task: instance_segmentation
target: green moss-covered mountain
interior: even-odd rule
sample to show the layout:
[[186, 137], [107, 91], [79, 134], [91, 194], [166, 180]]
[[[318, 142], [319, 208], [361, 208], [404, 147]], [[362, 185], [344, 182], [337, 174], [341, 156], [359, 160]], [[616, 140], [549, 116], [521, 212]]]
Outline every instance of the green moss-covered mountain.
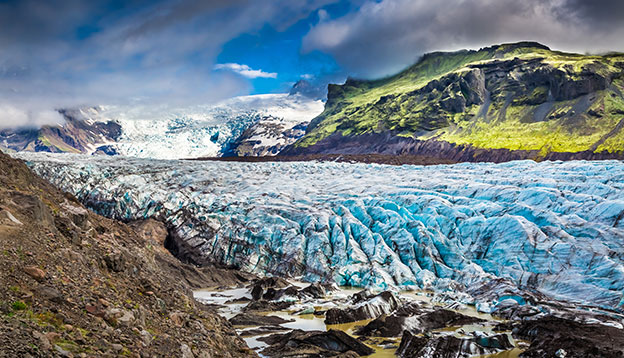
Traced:
[[[537, 43], [524, 42], [493, 46], [476, 51], [440, 52], [425, 55], [417, 64], [392, 77], [373, 81], [349, 80], [343, 85], [328, 85], [328, 98], [324, 112], [311, 122], [304, 136], [284, 154], [319, 153], [361, 153], [422, 154], [452, 156], [459, 160], [483, 159], [487, 160], [576, 158], [620, 157], [624, 151], [624, 54], [586, 55], [559, 52]], [[482, 154], [495, 151], [498, 156]], [[570, 153], [584, 153], [580, 156]]]

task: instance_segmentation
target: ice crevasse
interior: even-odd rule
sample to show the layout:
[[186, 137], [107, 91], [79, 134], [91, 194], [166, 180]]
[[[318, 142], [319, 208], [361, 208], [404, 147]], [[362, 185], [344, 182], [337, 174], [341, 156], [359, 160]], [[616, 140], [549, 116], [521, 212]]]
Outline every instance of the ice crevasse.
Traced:
[[331, 281], [344, 285], [378, 288], [428, 288], [437, 290], [466, 288], [497, 278], [505, 279], [522, 289], [531, 289], [551, 297], [622, 310], [624, 302], [624, 163], [616, 161], [531, 162], [521, 161], [499, 164], [481, 163], [429, 166], [394, 166], [363, 164], [305, 162], [285, 163], [250, 163], [179, 161], [23, 153], [19, 155], [38, 173], [61, 188], [74, 194], [90, 208], [106, 216], [126, 220], [155, 218], [166, 222], [171, 232], [184, 246], [189, 259], [197, 263], [216, 262], [254, 273], [299, 276], [308, 281]]

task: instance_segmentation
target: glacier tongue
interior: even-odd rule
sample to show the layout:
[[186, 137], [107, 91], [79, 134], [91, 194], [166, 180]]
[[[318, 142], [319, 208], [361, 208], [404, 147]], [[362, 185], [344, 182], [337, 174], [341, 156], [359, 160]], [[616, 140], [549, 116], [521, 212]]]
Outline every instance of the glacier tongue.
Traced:
[[23, 153], [16, 156], [26, 160], [35, 171], [63, 189], [75, 194], [87, 205], [103, 215], [128, 220], [153, 217], [167, 222], [173, 233], [183, 243], [188, 258], [200, 263], [213, 261], [238, 267], [249, 272], [302, 276], [309, 281], [334, 281], [339, 284], [377, 288], [427, 288], [439, 290], [474, 286], [498, 278], [507, 279], [521, 289], [532, 289], [555, 298], [620, 309], [624, 303], [624, 163], [613, 161], [542, 162], [521, 161], [501, 164], [471, 163], [422, 167], [361, 164], [301, 162], [293, 163], [246, 163], [198, 162]]

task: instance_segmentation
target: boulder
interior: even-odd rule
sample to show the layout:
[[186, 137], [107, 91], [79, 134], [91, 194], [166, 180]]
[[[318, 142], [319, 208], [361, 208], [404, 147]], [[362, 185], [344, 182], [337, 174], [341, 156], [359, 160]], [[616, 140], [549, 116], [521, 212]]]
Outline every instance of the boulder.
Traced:
[[229, 322], [234, 325], [249, 326], [258, 326], [267, 325], [267, 326], [283, 324], [284, 323], [292, 322], [295, 320], [287, 320], [280, 317], [276, 316], [261, 315], [252, 313], [241, 313], [229, 319]]
[[321, 298], [325, 297], [327, 293], [324, 287], [321, 285], [317, 283], [313, 283], [300, 291], [301, 294], [314, 298]]
[[[251, 286], [252, 288], [251, 293], [253, 300], [260, 300], [264, 295], [266, 290], [273, 289], [273, 291], [291, 286], [289, 282], [282, 278], [274, 277], [267, 277], [260, 279], [256, 280]], [[270, 293], [269, 296], [274, 295], [274, 291], [271, 295]], [[271, 297], [267, 299], [272, 299]]]
[[248, 305], [243, 308], [243, 311], [248, 312], [252, 311], [261, 312], [269, 312], [280, 311], [286, 309], [291, 306], [293, 302], [282, 301], [278, 302], [274, 302], [263, 300], [257, 301], [251, 301]]
[[37, 288], [36, 291], [37, 296], [45, 300], [47, 300], [56, 303], [61, 303], [64, 301], [62, 293], [53, 287], [47, 286], [42, 285]]
[[257, 284], [258, 285], [254, 285], [251, 291], [251, 295], [253, 300], [259, 300], [262, 298], [264, 291], [263, 287], [262, 286]]
[[104, 262], [106, 267], [113, 272], [118, 273], [124, 271], [126, 262], [125, 258], [121, 252], [111, 252], [103, 256]]
[[298, 297], [299, 297], [299, 289], [293, 286], [289, 286], [289, 287], [282, 289], [277, 290], [273, 288], [268, 288], [262, 297], [263, 299], [268, 300], [278, 300], [285, 296]]
[[[332, 357], [343, 353], [352, 352], [360, 356], [371, 355], [374, 350], [344, 332], [336, 330], [330, 330], [326, 332], [320, 331], [307, 331], [295, 330], [285, 334], [278, 334], [258, 339], [271, 345], [260, 353], [270, 357], [284, 357], [288, 356], [307, 357]], [[347, 356], [354, 356], [351, 353]]]
[[169, 316], [171, 320], [174, 324], [175, 326], [180, 327], [184, 325], [186, 321], [187, 318], [185, 314], [181, 312], [177, 312], [177, 311], [169, 314]]
[[28, 266], [24, 268], [24, 272], [28, 275], [34, 279], [38, 281], [43, 281], [46, 275], [45, 271], [35, 266]]
[[190, 347], [186, 344], [182, 344], [180, 348], [182, 354], [181, 357], [184, 358], [193, 358], [195, 357]]
[[46, 336], [46, 335], [42, 333], [37, 331], [33, 331], [33, 337], [37, 339], [39, 343], [39, 345], [38, 345], [41, 349], [45, 351], [49, 350], [53, 347], [52, 346], [49, 340]]
[[122, 325], [127, 327], [132, 326], [135, 320], [135, 317], [132, 311], [123, 311], [121, 317], [118, 318], [117, 322]]
[[263, 289], [270, 288], [279, 288], [277, 289], [284, 288], [290, 286], [290, 283], [286, 280], [282, 278], [278, 277], [267, 277], [256, 280], [253, 284], [253, 286], [260, 285]]
[[376, 318], [384, 314], [388, 314], [396, 309], [399, 305], [399, 301], [395, 294], [389, 291], [385, 291], [376, 295], [368, 296], [363, 291], [353, 296], [351, 306], [344, 308], [334, 308], [327, 310], [325, 318], [325, 323], [330, 325], [335, 324], [347, 323]]

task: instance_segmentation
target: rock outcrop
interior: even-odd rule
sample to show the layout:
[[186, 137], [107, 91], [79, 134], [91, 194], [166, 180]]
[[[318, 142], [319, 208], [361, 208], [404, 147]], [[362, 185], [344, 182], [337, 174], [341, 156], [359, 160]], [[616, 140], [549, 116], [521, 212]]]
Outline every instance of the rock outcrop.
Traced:
[[374, 295], [369, 295], [364, 291], [352, 296], [350, 307], [342, 308], [333, 308], [328, 310], [325, 315], [325, 323], [329, 325], [346, 323], [360, 321], [370, 319], [374, 319], [382, 315], [388, 314], [395, 310], [399, 304], [398, 298], [393, 292], [387, 291]]
[[245, 157], [250, 156], [254, 157], [263, 156], [274, 156], [278, 154], [286, 147], [293, 144], [304, 135], [308, 122], [292, 121], [288, 121], [281, 118], [270, 117], [266, 116], [248, 128], [237, 138], [233, 141], [225, 154], [228, 156]]

